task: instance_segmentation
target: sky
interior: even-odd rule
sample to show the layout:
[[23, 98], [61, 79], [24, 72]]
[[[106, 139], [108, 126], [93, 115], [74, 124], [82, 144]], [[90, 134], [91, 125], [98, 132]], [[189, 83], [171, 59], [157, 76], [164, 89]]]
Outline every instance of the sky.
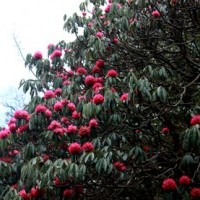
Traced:
[[1, 97], [9, 99], [12, 98], [14, 89], [18, 87], [21, 79], [27, 79], [31, 77], [31, 73], [25, 68], [24, 63], [17, 49], [14, 41], [14, 37], [16, 38], [25, 57], [29, 53], [34, 54], [35, 51], [41, 51], [45, 57], [47, 53], [46, 49], [49, 43], [55, 44], [62, 40], [71, 41], [75, 38], [62, 29], [64, 24], [63, 17], [65, 13], [69, 17], [75, 12], [80, 13], [79, 8], [79, 4], [83, 1], [81, 0], [42, 0], [5, 0], [0, 7], [0, 127], [4, 122], [4, 114], [6, 110], [2, 104]]

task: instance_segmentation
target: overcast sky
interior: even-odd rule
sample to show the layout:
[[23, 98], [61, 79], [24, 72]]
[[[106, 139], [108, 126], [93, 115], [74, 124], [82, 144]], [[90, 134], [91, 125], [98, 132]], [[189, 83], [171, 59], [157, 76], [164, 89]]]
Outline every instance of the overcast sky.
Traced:
[[[33, 53], [36, 51], [42, 51], [43, 54], [46, 55], [46, 49], [48, 44], [51, 43], [55, 44], [61, 40], [69, 41], [74, 39], [67, 32], [63, 30], [63, 23], [64, 25], [63, 17], [65, 13], [67, 16], [71, 16], [75, 12], [79, 12], [79, 5], [82, 0], [72, 0], [74, 1], [66, 0], [6, 0], [1, 3], [0, 10], [0, 96], [4, 96], [8, 94], [9, 89], [15, 87], [17, 88], [19, 84], [19, 81], [23, 78], [27, 79], [30, 75], [27, 68], [25, 69], [23, 61], [19, 54], [13, 39], [14, 34], [20, 45], [22, 51], [25, 57], [27, 53]], [[0, 125], [2, 125], [4, 118], [3, 114], [5, 111], [0, 101]]]

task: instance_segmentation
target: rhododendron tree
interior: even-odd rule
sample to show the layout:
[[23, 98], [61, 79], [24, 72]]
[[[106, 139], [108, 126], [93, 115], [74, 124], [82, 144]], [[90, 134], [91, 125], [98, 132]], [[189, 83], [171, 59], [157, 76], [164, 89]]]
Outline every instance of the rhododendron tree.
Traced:
[[[7, 127], [0, 131], [0, 194], [5, 200], [16, 199], [109, 199], [195, 199], [199, 198], [200, 184], [199, 172], [200, 146], [200, 109], [199, 105], [200, 97], [200, 44], [199, 35], [200, 5], [199, 1], [188, 0], [182, 1], [133, 1], [117, 0], [108, 2], [104, 0], [87, 0], [80, 4], [81, 15], [76, 13], [67, 19], [64, 15], [64, 29], [76, 35], [76, 40], [69, 43], [62, 41], [54, 45], [48, 45], [48, 57], [37, 51], [27, 55], [25, 65], [35, 73], [35, 80], [22, 80], [19, 85], [25, 93], [30, 93], [31, 100], [24, 109], [15, 112]], [[84, 33], [79, 34], [80, 27]]]

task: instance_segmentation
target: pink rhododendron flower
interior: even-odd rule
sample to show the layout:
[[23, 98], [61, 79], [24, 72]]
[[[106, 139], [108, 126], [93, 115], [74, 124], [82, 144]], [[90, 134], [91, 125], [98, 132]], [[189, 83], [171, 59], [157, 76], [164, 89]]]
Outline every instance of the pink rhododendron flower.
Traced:
[[96, 104], [103, 103], [104, 101], [104, 96], [100, 94], [96, 94], [93, 98], [93, 102]]
[[43, 56], [41, 52], [40, 51], [36, 51], [38, 52], [35, 52], [33, 57], [38, 60], [42, 59]]
[[96, 82], [93, 86], [93, 90], [96, 92], [94, 93], [98, 93], [100, 90], [101, 88], [102, 90], [103, 86], [102, 84], [97, 82], [97, 84]]
[[62, 117], [61, 119], [61, 123], [62, 122], [67, 125], [69, 124], [69, 119], [66, 117]]
[[25, 200], [29, 200], [31, 198], [29, 193], [26, 193], [25, 189], [22, 189], [22, 190], [18, 192], [18, 195], [24, 199]]
[[156, 10], [152, 12], [152, 16], [156, 17], [160, 17], [161, 14], [160, 13], [158, 10]]
[[23, 124], [25, 125], [21, 125], [16, 131], [18, 133], [22, 133], [27, 130], [29, 129], [29, 125], [27, 124]]
[[91, 119], [89, 122], [89, 126], [94, 127], [98, 127], [98, 123], [96, 119]]
[[113, 164], [115, 168], [119, 170], [119, 171], [123, 171], [122, 172], [127, 170], [127, 168], [124, 164], [124, 163], [117, 161], [119, 162], [116, 162]]
[[193, 125], [200, 124], [200, 115], [193, 115], [190, 121], [190, 125]]
[[76, 111], [76, 110], [72, 112], [72, 118], [75, 119], [79, 119], [81, 115], [81, 113]]
[[56, 96], [55, 92], [51, 90], [47, 90], [44, 95], [44, 99], [46, 99], [55, 98]]
[[193, 200], [194, 199], [199, 199], [200, 197], [200, 187], [196, 188], [198, 187], [194, 187], [193, 189], [192, 187], [190, 194]]
[[71, 83], [71, 81], [67, 80], [65, 80], [62, 84], [63, 86], [68, 85], [72, 84]]
[[94, 146], [91, 142], [87, 142], [82, 145], [82, 149], [85, 151], [90, 152], [94, 150]]
[[116, 37], [114, 37], [113, 42], [115, 44], [119, 43], [118, 42], [118, 38]]
[[124, 93], [120, 98], [121, 101], [126, 101], [128, 98], [129, 94], [128, 93]]
[[73, 155], [75, 154], [79, 154], [80, 153], [82, 149], [80, 144], [76, 142], [72, 143], [71, 143], [68, 149], [69, 153]]
[[0, 161], [6, 162], [7, 163], [11, 163], [12, 159], [9, 157], [7, 157], [3, 156], [5, 157], [0, 157]]
[[55, 120], [53, 120], [47, 128], [48, 130], [52, 130], [56, 128], [61, 128], [61, 126], [60, 122], [59, 122]]
[[62, 110], [63, 106], [63, 104], [59, 101], [57, 101], [54, 105], [54, 109], [55, 111]]
[[16, 112], [15, 110], [14, 116], [15, 118], [20, 119], [24, 119], [29, 120], [29, 115], [27, 111], [25, 110], [17, 110]]
[[105, 9], [104, 11], [107, 13], [109, 12], [112, 6], [112, 3], [109, 3]]
[[87, 72], [87, 70], [83, 67], [78, 67], [76, 71], [77, 73], [81, 75], [85, 75]]
[[90, 21], [88, 24], [88, 27], [92, 27], [93, 25], [92, 21], [91, 23]]
[[169, 178], [168, 178], [164, 180], [162, 184], [162, 189], [166, 191], [172, 190], [176, 190], [177, 186], [175, 181], [173, 180], [175, 179]]
[[53, 60], [54, 58], [58, 58], [62, 56], [62, 51], [57, 49], [56, 50], [55, 49], [51, 55], [50, 54], [50, 59]]
[[98, 59], [95, 64], [97, 67], [102, 68], [104, 67], [105, 63], [102, 59]]
[[52, 117], [52, 113], [48, 108], [45, 112], [45, 116], [49, 117], [48, 118]]
[[101, 73], [102, 71], [103, 70], [96, 65], [94, 65], [94, 67], [92, 69], [92, 73]]
[[69, 103], [69, 100], [63, 99], [60, 101], [64, 107], [66, 105]]
[[191, 181], [191, 179], [187, 176], [184, 175], [180, 177], [179, 182], [180, 185], [185, 185], [186, 186], [190, 185]]
[[68, 199], [69, 199], [73, 196], [74, 190], [72, 189], [65, 189], [63, 192], [63, 196]]
[[86, 12], [82, 12], [82, 14], [84, 17], [88, 14]]
[[56, 88], [54, 92], [56, 95], [61, 95], [62, 93], [62, 89], [60, 88]]
[[87, 85], [93, 85], [95, 81], [95, 78], [91, 75], [89, 75], [85, 77], [84, 83]]
[[46, 106], [42, 105], [43, 104], [38, 104], [36, 107], [35, 111], [36, 113], [43, 112], [43, 113], [47, 110]]
[[96, 37], [101, 38], [105, 35], [103, 33], [99, 31], [99, 32], [96, 33]]
[[64, 128], [60, 127], [56, 128], [54, 128], [53, 131], [54, 133], [62, 136], [64, 134], [65, 130]]
[[15, 123], [12, 123], [7, 126], [9, 126], [9, 130], [12, 132], [15, 132], [17, 128]]
[[38, 187], [32, 187], [30, 191], [30, 194], [31, 198], [35, 198], [38, 197], [39, 193], [40, 192]]
[[7, 138], [10, 134], [10, 130], [8, 129], [2, 129], [0, 132], [0, 139], [4, 139]]
[[112, 69], [108, 71], [107, 74], [108, 77], [117, 77], [118, 75], [117, 71], [113, 69]]
[[70, 111], [72, 111], [76, 110], [76, 107], [74, 103], [71, 102], [67, 104], [67, 108], [68, 107]]
[[162, 129], [162, 133], [166, 133], [164, 134], [169, 133], [169, 128], [165, 127]]
[[67, 128], [67, 132], [70, 133], [76, 133], [78, 129], [77, 126], [73, 125], [69, 125]]
[[103, 84], [104, 81], [102, 77], [95, 77], [94, 81], [95, 83], [99, 83]]
[[90, 134], [90, 126], [81, 126], [78, 131], [79, 136], [83, 137], [84, 136], [89, 136]]
[[12, 124], [16, 122], [16, 118], [13, 117], [13, 119], [12, 117], [8, 123], [8, 125]]

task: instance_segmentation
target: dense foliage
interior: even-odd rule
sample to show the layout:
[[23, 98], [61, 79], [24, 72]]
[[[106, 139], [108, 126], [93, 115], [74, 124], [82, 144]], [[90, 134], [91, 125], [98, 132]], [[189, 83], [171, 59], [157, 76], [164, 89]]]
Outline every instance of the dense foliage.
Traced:
[[80, 5], [81, 15], [75, 14], [67, 19], [64, 15], [64, 29], [76, 35], [76, 40], [69, 43], [62, 41], [56, 45], [48, 44], [48, 57], [44, 58], [40, 51], [27, 55], [25, 66], [35, 73], [35, 80], [22, 80], [20, 84], [25, 93], [30, 92], [31, 100], [25, 109], [16, 111], [8, 126], [0, 131], [0, 194], [5, 200], [20, 199], [131, 199], [200, 199], [200, 174], [199, 170], [200, 140], [200, 36], [200, 4], [198, 0], [165, 0], [161, 1], [149, 0], [118, 0], [107, 2], [103, 0], [87, 0]]

